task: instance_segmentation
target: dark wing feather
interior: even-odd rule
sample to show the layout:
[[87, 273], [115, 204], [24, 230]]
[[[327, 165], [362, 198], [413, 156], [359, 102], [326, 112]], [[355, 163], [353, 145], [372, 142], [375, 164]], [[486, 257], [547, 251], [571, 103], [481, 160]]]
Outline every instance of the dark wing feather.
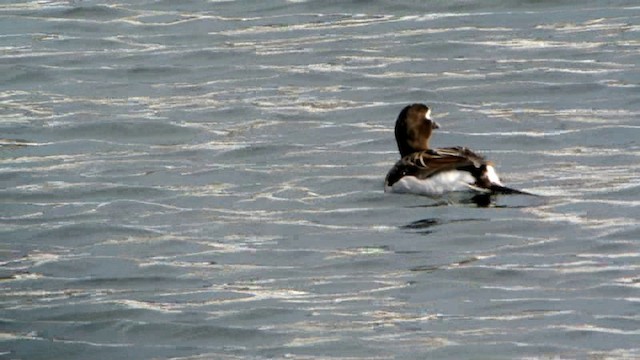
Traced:
[[447, 148], [439, 148], [426, 151], [435, 155], [433, 156], [448, 157], [463, 159], [473, 163], [477, 167], [488, 164], [484, 157], [480, 155], [475, 153], [469, 149], [465, 147], [451, 147]]
[[392, 185], [404, 176], [414, 176], [420, 179], [428, 178], [442, 171], [455, 170], [463, 170], [468, 171], [477, 179], [481, 178], [485, 167], [488, 163], [483, 157], [464, 147], [445, 148], [431, 149], [424, 151], [413, 153], [404, 157], [397, 162], [387, 175], [386, 180], [387, 185]]

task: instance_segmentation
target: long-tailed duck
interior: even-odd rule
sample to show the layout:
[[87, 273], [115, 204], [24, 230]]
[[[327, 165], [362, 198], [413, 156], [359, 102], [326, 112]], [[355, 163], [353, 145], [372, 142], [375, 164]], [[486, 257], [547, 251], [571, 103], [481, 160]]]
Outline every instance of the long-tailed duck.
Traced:
[[395, 127], [395, 137], [401, 158], [388, 173], [385, 180], [385, 192], [408, 193], [431, 196], [440, 196], [450, 192], [465, 191], [474, 194], [490, 194], [494, 193], [509, 194], [531, 194], [504, 186], [496, 172], [493, 164], [489, 161], [465, 147], [429, 148], [429, 140], [433, 130], [438, 129], [439, 125], [430, 118], [431, 109], [423, 104], [414, 104], [405, 107], [398, 116]]

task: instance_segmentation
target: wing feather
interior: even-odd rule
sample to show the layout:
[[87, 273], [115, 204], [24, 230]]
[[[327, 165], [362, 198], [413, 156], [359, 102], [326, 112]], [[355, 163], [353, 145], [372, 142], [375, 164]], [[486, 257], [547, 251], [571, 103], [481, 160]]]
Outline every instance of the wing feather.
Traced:
[[425, 179], [443, 171], [456, 170], [464, 170], [468, 171], [478, 179], [481, 175], [483, 165], [491, 164], [481, 156], [464, 147], [451, 147], [449, 148], [440, 148], [417, 152], [408, 155], [399, 160], [389, 172], [386, 178], [386, 183], [391, 185], [404, 176], [414, 176], [419, 179]]
[[432, 176], [437, 173], [450, 170], [459, 169], [469, 170], [471, 168], [479, 168], [483, 165], [487, 164], [486, 160], [481, 156], [474, 153], [470, 149], [460, 147], [454, 148], [444, 148], [432, 149], [425, 151], [413, 153], [403, 159], [405, 164], [416, 167], [416, 174], [418, 178], [426, 178]]

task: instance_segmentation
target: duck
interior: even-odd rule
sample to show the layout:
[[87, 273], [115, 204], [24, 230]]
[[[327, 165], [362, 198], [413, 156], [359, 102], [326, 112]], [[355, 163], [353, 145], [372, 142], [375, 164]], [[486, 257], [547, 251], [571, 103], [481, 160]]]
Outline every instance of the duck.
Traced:
[[396, 193], [409, 193], [434, 197], [440, 197], [449, 193], [458, 192], [464, 192], [475, 195], [506, 194], [532, 194], [505, 186], [502, 182], [492, 162], [468, 148], [461, 146], [438, 148], [431, 148], [429, 142], [434, 130], [439, 129], [441, 125], [431, 119], [431, 109], [421, 102], [405, 106], [397, 117], [394, 132], [397, 145], [401, 157], [389, 171], [386, 176], [384, 186], [385, 192]]

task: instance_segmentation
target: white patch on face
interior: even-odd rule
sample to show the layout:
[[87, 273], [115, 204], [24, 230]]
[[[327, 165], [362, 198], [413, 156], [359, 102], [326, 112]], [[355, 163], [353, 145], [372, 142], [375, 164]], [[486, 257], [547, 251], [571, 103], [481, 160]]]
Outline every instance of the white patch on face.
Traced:
[[428, 109], [425, 115], [425, 119], [427, 120], [431, 120], [431, 109]]

